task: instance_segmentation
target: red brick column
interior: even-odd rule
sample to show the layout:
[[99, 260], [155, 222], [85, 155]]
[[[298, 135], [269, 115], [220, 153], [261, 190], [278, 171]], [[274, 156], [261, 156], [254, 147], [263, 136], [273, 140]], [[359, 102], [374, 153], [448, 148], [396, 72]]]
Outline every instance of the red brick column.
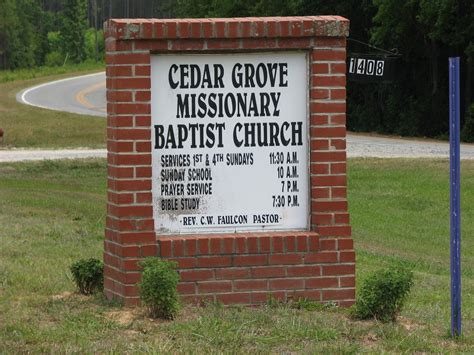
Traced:
[[[118, 299], [129, 305], [140, 303], [136, 284], [140, 278], [139, 261], [148, 256], [158, 256], [178, 261], [181, 275], [179, 289], [184, 301], [198, 301], [204, 298], [229, 303], [254, 304], [264, 302], [270, 295], [283, 299], [304, 297], [323, 302], [333, 301], [347, 306], [354, 302], [354, 286], [355, 260], [347, 204], [346, 159], [346, 127], [345, 50], [349, 24], [346, 19], [336, 16], [286, 17], [217, 19], [135, 20], [110, 20], [105, 24], [106, 36], [108, 139], [108, 212], [104, 248], [105, 275], [105, 292], [108, 298]], [[151, 160], [150, 53], [242, 52], [253, 51], [288, 50], [302, 50], [310, 53], [310, 160], [311, 229], [306, 232], [251, 233], [173, 236], [160, 236], [155, 233], [151, 201]]]

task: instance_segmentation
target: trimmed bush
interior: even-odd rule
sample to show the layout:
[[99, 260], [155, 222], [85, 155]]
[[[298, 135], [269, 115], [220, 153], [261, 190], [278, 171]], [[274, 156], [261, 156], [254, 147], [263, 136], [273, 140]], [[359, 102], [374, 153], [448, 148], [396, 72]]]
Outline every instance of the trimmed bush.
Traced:
[[97, 291], [103, 291], [103, 262], [97, 259], [93, 258], [87, 259], [82, 259], [74, 263], [70, 266], [70, 270], [72, 274], [75, 283], [80, 293], [85, 295], [89, 295]]
[[179, 309], [179, 305], [177, 287], [179, 280], [179, 275], [176, 270], [177, 264], [174, 262], [166, 261], [156, 258], [147, 258], [139, 264], [143, 269], [141, 281], [139, 284], [141, 298], [144, 306], [148, 308], [150, 316], [154, 318], [173, 319], [176, 315]]
[[395, 264], [386, 269], [379, 270], [369, 275], [362, 284], [355, 304], [351, 310], [353, 317], [359, 319], [365, 319], [374, 318], [384, 322], [395, 321], [397, 314], [400, 312], [413, 284], [413, 272], [406, 267], [399, 264]]

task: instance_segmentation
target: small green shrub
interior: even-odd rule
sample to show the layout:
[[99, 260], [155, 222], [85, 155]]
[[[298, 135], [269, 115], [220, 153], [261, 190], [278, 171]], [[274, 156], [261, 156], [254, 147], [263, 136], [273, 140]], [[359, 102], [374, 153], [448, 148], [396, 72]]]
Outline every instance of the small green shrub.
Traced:
[[97, 259], [93, 258], [88, 259], [82, 259], [74, 263], [70, 266], [70, 270], [72, 274], [75, 283], [81, 294], [89, 295], [97, 291], [103, 291], [103, 262]]
[[148, 308], [151, 317], [156, 318], [173, 319], [176, 315], [179, 309], [177, 286], [179, 279], [179, 275], [176, 270], [177, 264], [174, 262], [166, 261], [156, 258], [148, 258], [139, 263], [143, 270], [141, 281], [139, 285], [141, 298], [144, 306]]
[[351, 310], [353, 317], [359, 319], [363, 319], [374, 318], [384, 322], [395, 321], [397, 315], [402, 308], [405, 300], [413, 284], [413, 272], [406, 267], [399, 264], [395, 264], [385, 269], [379, 270], [369, 275], [363, 282], [355, 304]]

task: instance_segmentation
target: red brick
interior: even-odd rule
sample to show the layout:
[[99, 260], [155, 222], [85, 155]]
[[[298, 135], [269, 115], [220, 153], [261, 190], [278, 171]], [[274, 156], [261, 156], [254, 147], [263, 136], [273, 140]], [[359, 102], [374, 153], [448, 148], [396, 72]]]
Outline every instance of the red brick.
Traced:
[[230, 293], [226, 294], [217, 294], [215, 299], [219, 302], [221, 302], [226, 305], [229, 304], [250, 304], [251, 297], [251, 293]]
[[340, 262], [355, 262], [355, 252], [353, 251], [348, 251], [344, 252], [340, 252]]
[[289, 237], [285, 238], [286, 244], [286, 249], [288, 252], [292, 252], [296, 251], [296, 237], [294, 236], [287, 236]]
[[246, 253], [247, 251], [247, 246], [246, 239], [244, 238], [237, 238], [235, 241], [236, 245], [235, 246], [236, 253]]
[[[328, 74], [329, 72], [329, 64], [327, 63], [313, 63], [311, 66], [311, 73], [314, 74]], [[327, 98], [330, 96], [328, 95], [326, 98]]]
[[123, 206], [125, 207], [118, 206], [114, 206], [108, 205], [108, 210], [110, 214], [119, 217], [130, 217], [151, 216], [152, 214], [152, 210], [151, 206]]
[[322, 100], [329, 99], [330, 95], [330, 91], [327, 89], [312, 89], [310, 93], [312, 99]]
[[184, 241], [179, 239], [175, 239], [177, 240], [173, 240], [172, 244], [173, 252], [173, 256], [175, 257], [179, 257], [184, 256]]
[[192, 257], [180, 257], [178, 258], [172, 258], [168, 259], [171, 261], [175, 261], [178, 265], [178, 268], [183, 269], [188, 269], [195, 268], [197, 265], [198, 258]]
[[112, 139], [125, 140], [148, 140], [151, 138], [151, 134], [149, 129], [108, 129], [108, 138]]
[[186, 256], [195, 256], [197, 252], [197, 240], [195, 239], [189, 239], [185, 240], [185, 252]]
[[108, 112], [119, 114], [149, 114], [150, 112], [150, 104], [148, 103], [120, 103], [112, 104], [108, 103], [107, 108]]
[[107, 77], [118, 77], [123, 76], [128, 77], [132, 75], [132, 70], [133, 66], [129, 65], [122, 65], [118, 66], [108, 66], [106, 69], [106, 73]]
[[258, 241], [257, 237], [249, 237], [246, 239], [247, 245], [247, 249], [249, 254], [254, 254], [258, 253]]
[[336, 250], [336, 239], [320, 239], [320, 249], [323, 250]]
[[[310, 124], [311, 122], [311, 125], [327, 125], [329, 122], [329, 117], [327, 114], [323, 114], [312, 112]], [[315, 90], [314, 88], [313, 90]]]
[[345, 237], [351, 236], [351, 227], [349, 226], [319, 226], [318, 229], [318, 233], [322, 236]]
[[110, 184], [110, 187], [113, 187], [115, 190], [120, 191], [136, 191], [151, 190], [151, 181], [152, 180], [149, 179], [145, 180], [114, 180], [112, 184]]
[[268, 281], [266, 280], [237, 280], [235, 281], [234, 282], [234, 289], [239, 291], [252, 290], [264, 290], [268, 289]]
[[334, 215], [335, 219], [335, 223], [338, 224], [349, 224], [350, 220], [350, 217], [348, 213], [338, 213]]
[[178, 293], [181, 294], [185, 295], [188, 294], [195, 294], [196, 292], [196, 287], [194, 283], [179, 283], [177, 286]]
[[275, 253], [281, 253], [285, 251], [284, 248], [284, 237], [279, 236], [275, 236], [271, 238], [272, 248], [272, 252]]
[[269, 278], [282, 277], [286, 276], [286, 267], [280, 266], [281, 267], [270, 266], [268, 267], [254, 267], [251, 269], [251, 273], [253, 278]]
[[303, 262], [303, 258], [301, 254], [292, 254], [286, 253], [288, 254], [280, 254], [270, 255], [269, 258], [269, 264], [272, 265], [285, 265], [300, 264]]
[[331, 63], [331, 73], [334, 74], [345, 74], [346, 72], [346, 64], [344, 63]]
[[139, 102], [148, 101], [150, 101], [151, 97], [151, 92], [149, 91], [137, 91], [135, 94], [135, 100]]
[[304, 287], [304, 280], [302, 279], [274, 279], [276, 280], [271, 280], [269, 281], [270, 285], [270, 289], [274, 290], [279, 289], [279, 290], [286, 289], [303, 289]]
[[[332, 113], [342, 113], [346, 112], [346, 103], [324, 102], [316, 102], [311, 104], [311, 112]], [[336, 129], [331, 127], [324, 129], [328, 131], [329, 135], [320, 132], [323, 130], [319, 127], [319, 137], [335, 137], [331, 133], [332, 129], [337, 131], [337, 127]], [[337, 135], [336, 137], [341, 137], [341, 135]], [[343, 138], [345, 135], [345, 128], [344, 133]], [[313, 136], [313, 133], [310, 134]], [[339, 128], [340, 129], [343, 127]]]
[[207, 293], [224, 292], [228, 292], [232, 291], [232, 282], [230, 281], [211, 281], [207, 282], [198, 282], [198, 289], [199, 293]]
[[346, 163], [335, 163], [331, 164], [331, 174], [345, 174], [346, 172]]
[[151, 178], [152, 176], [152, 172], [151, 167], [136, 167], [135, 170], [135, 177], [138, 178]]
[[266, 265], [267, 263], [267, 256], [265, 255], [234, 255], [233, 260], [233, 265], [236, 266], [249, 266]]
[[[324, 175], [329, 174], [329, 164], [311, 164], [311, 174], [320, 174]], [[327, 189], [327, 195], [329, 198], [329, 189]]]
[[353, 240], [349, 238], [345, 239], [338, 239], [338, 249], [341, 250], [352, 249], [354, 248], [353, 244]]
[[[344, 175], [318, 175], [316, 176], [312, 176], [311, 178], [311, 182], [312, 186], [322, 186], [320, 187], [327, 186], [346, 186], [346, 176]], [[325, 160], [330, 158], [325, 157], [323, 158], [324, 162]], [[335, 153], [330, 153], [333, 154]]]
[[305, 299], [310, 300], [319, 301], [321, 296], [321, 292], [318, 290], [302, 290], [298, 291], [294, 291], [291, 295], [291, 298], [295, 300], [301, 299]]
[[123, 178], [129, 178], [133, 177], [134, 173], [133, 172], [133, 168], [129, 167], [123, 167], [125, 168], [120, 167], [116, 167], [108, 166], [108, 174], [110, 177]]
[[131, 116], [114, 116], [109, 114], [107, 118], [107, 123], [108, 127], [120, 128], [123, 127], [133, 127], [133, 117]]
[[[330, 197], [330, 189], [325, 187], [321, 188], [312, 188], [311, 193], [312, 193], [311, 196], [313, 199], [326, 199]], [[316, 221], [315, 223], [317, 223]]]
[[309, 278], [305, 280], [305, 287], [308, 288], [313, 288], [318, 289], [325, 288], [338, 287], [338, 278], [334, 277], [319, 277], [317, 278]]
[[200, 257], [196, 258], [197, 260], [197, 266], [200, 267], [222, 267], [229, 266], [232, 264], [232, 260], [230, 256], [210, 256], [208, 257]]
[[288, 277], [294, 277], [315, 276], [319, 276], [321, 272], [321, 270], [320, 266], [293, 266], [287, 268], [287, 273]]
[[323, 266], [322, 274], [325, 276], [340, 275], [353, 275], [355, 272], [355, 265], [326, 265], [328, 266]]
[[317, 213], [319, 214], [314, 214], [312, 217], [312, 223], [314, 223], [320, 225], [329, 225], [333, 224], [333, 214], [325, 213]]
[[259, 246], [259, 252], [262, 253], [269, 253], [271, 249], [271, 241], [270, 237], [260, 237], [258, 238]]
[[219, 238], [211, 238], [210, 241], [210, 254], [220, 254], [221, 248], [221, 239]]
[[309, 37], [295, 38], [291, 37], [293, 38], [279, 38], [278, 40], [278, 44], [279, 48], [284, 48], [289, 49], [296, 48], [294, 49], [311, 48], [313, 45], [313, 39]]
[[149, 64], [150, 60], [150, 54], [148, 53], [136, 53], [132, 54], [121, 54], [109, 55], [111, 54], [106, 55], [106, 63], [107, 65], [112, 64]]
[[331, 211], [337, 212], [335, 211], [347, 212], [347, 201], [316, 201], [312, 207], [312, 208], [314, 212], [333, 212]]
[[355, 287], [355, 278], [354, 276], [350, 276], [348, 277], [341, 277], [340, 280], [340, 287]]
[[322, 298], [325, 302], [327, 300], [331, 301], [334, 300], [339, 300], [354, 299], [355, 297], [355, 290], [353, 289], [336, 289], [334, 290], [323, 290], [322, 293]]
[[[321, 151], [314, 151], [316, 152], [312, 152], [310, 158], [311, 158], [311, 162], [341, 162], [346, 161], [346, 152], [344, 151], [331, 151], [327, 152]], [[330, 185], [333, 186], [335, 185]]]
[[272, 299], [284, 301], [286, 300], [286, 293], [283, 291], [269, 291], [265, 292], [252, 292], [251, 295], [252, 304], [265, 303]]
[[207, 239], [198, 239], [198, 250], [199, 254], [204, 255], [210, 254], [209, 253], [209, 239], [205, 238]]
[[250, 277], [250, 269], [248, 268], [224, 268], [222, 269], [217, 269], [216, 272], [216, 279], [223, 279], [227, 280], [240, 279], [245, 279]]
[[[329, 148], [329, 140], [327, 139], [312, 139], [310, 142], [311, 149], [312, 151], [317, 150], [328, 150]], [[320, 128], [312, 128], [312, 131], [315, 131], [319, 129]], [[320, 135], [318, 134], [318, 136], [322, 136]]]
[[337, 262], [337, 253], [335, 252], [321, 252], [317, 253], [311, 254], [305, 257], [305, 263], [307, 264], [320, 263], [328, 263]]
[[200, 40], [190, 39], [186, 39], [188, 40], [177, 40], [171, 41], [171, 47], [170, 49], [174, 51], [181, 51], [196, 50], [200, 50], [204, 49], [204, 42]]
[[115, 204], [130, 204], [134, 202], [134, 195], [131, 193], [119, 193], [117, 194], [110, 192], [108, 194], [108, 199], [109, 201], [114, 203]]
[[234, 238], [224, 238], [222, 241], [222, 253], [225, 254], [233, 254], [234, 252]]
[[345, 50], [320, 49], [314, 49], [311, 54], [311, 59], [314, 61], [345, 61], [346, 57], [346, 53]]
[[330, 90], [331, 100], [345, 100], [346, 98], [346, 90], [344, 89], [332, 89]]
[[186, 270], [180, 271], [180, 277], [181, 281], [197, 281], [210, 280], [214, 279], [214, 274], [213, 270], [207, 270], [197, 269], [195, 270]]
[[151, 70], [151, 69], [150, 65], [136, 65], [134, 71], [135, 69], [135, 76], [150, 76]]
[[160, 252], [160, 256], [163, 257], [172, 256], [171, 249], [171, 240], [167, 239], [168, 240], [159, 240], [158, 243]]
[[311, 79], [311, 85], [314, 87], [345, 87], [346, 85], [346, 77], [344, 76], [312, 76]]
[[296, 237], [297, 245], [297, 251], [300, 252], [306, 252], [308, 248], [307, 237], [308, 236], [298, 236]]
[[345, 125], [346, 123], [346, 116], [345, 114], [342, 114], [338, 115], [332, 115], [330, 121], [331, 119], [331, 124], [336, 125]]
[[346, 139], [344, 138], [340, 139], [331, 139], [331, 141], [330, 146], [334, 149], [342, 150], [343, 148], [345, 151], [346, 147]]
[[242, 43], [240, 39], [216, 39], [212, 40], [208, 40], [207, 42], [207, 46], [209, 50], [226, 49], [230, 50], [235, 49], [240, 49], [241, 47], [246, 48], [241, 45]]
[[346, 136], [346, 128], [344, 127], [314, 127], [316, 128], [311, 128], [311, 136], [314, 137], [319, 137], [327, 139], [329, 137], [338, 137], [345, 138]]

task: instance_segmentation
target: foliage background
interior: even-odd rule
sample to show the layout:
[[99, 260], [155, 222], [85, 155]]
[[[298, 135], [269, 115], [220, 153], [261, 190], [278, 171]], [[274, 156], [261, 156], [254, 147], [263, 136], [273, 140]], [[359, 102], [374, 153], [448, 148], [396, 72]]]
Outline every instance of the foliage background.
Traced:
[[[349, 130], [413, 136], [421, 136], [445, 138], [448, 131], [448, 56], [461, 56], [462, 100], [461, 98], [463, 132], [462, 136], [465, 141], [474, 141], [474, 107], [470, 109], [474, 101], [473, 85], [474, 67], [474, 0], [336, 0], [332, 1], [314, 0], [207, 0], [0, 0], [0, 69], [8, 70], [91, 60], [101, 61], [104, 54], [102, 25], [109, 18], [133, 18], [216, 17], [318, 15], [342, 15], [351, 21], [351, 38], [389, 50], [396, 49], [401, 55], [397, 72], [397, 80], [389, 84], [348, 83], [348, 126]], [[348, 53], [372, 53], [373, 49], [348, 40]]]

